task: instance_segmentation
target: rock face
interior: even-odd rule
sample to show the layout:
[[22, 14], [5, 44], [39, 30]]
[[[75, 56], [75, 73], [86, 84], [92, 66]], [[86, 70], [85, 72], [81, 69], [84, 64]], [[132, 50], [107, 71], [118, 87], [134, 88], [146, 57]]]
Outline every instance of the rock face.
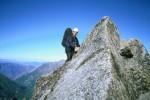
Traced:
[[82, 44], [79, 52], [74, 57], [72, 61], [65, 63], [62, 67], [55, 71], [49, 76], [42, 77], [38, 80], [37, 80], [32, 99], [35, 100], [149, 100], [150, 96], [150, 57], [148, 53], [144, 47], [139, 40], [135, 39], [131, 39], [122, 41], [120, 40], [119, 33], [116, 27], [109, 17], [104, 17], [100, 22], [96, 24], [94, 28], [88, 35]]

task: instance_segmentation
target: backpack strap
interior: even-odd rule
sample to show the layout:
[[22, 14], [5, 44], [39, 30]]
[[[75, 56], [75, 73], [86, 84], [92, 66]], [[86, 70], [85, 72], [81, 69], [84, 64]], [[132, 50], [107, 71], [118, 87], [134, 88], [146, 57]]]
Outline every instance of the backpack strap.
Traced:
[[69, 41], [69, 36], [67, 36], [66, 46], [69, 47], [70, 46]]

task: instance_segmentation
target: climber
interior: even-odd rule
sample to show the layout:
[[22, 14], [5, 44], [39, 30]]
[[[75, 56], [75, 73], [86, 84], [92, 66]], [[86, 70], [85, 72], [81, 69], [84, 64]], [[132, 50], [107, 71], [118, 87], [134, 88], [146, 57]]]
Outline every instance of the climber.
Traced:
[[79, 42], [76, 36], [78, 33], [78, 28], [74, 28], [72, 31], [71, 28], [67, 28], [65, 31], [65, 32], [62, 42], [63, 47], [65, 47], [65, 53], [66, 51], [67, 58], [66, 62], [71, 60], [73, 56], [73, 54], [77, 53], [78, 52], [80, 47]]

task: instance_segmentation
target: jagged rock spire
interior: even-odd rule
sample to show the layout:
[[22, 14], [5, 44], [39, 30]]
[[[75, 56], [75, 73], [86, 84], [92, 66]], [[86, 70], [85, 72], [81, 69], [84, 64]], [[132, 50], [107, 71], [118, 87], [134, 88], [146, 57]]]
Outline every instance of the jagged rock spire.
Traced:
[[[45, 77], [41, 77], [37, 82], [35, 87], [34, 94], [32, 99], [35, 100], [93, 100], [149, 100], [150, 96], [150, 59], [149, 55], [144, 47], [139, 40], [135, 39], [131, 39], [126, 41], [120, 41], [119, 33], [115, 25], [109, 17], [104, 17], [101, 21], [97, 23], [93, 29], [88, 35], [85, 39], [81, 46], [81, 48], [77, 55], [73, 59], [73, 60], [66, 64], [61, 68], [57, 70], [49, 76]], [[129, 57], [128, 55], [133, 55]]]

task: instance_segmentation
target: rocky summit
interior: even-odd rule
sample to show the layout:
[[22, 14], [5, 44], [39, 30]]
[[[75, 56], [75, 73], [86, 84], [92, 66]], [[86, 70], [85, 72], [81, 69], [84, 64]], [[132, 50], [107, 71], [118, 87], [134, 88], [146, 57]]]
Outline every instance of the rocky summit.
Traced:
[[106, 16], [99, 22], [95, 26], [92, 31], [91, 31], [83, 42], [79, 51], [70, 62], [65, 63], [62, 67], [58, 69], [48, 76], [44, 76], [37, 80], [36, 85], [34, 89], [34, 94], [31, 100], [150, 100], [150, 57], [147, 51], [141, 42], [137, 39], [133, 39], [125, 40], [121, 41], [118, 30], [113, 22], [110, 18]]

